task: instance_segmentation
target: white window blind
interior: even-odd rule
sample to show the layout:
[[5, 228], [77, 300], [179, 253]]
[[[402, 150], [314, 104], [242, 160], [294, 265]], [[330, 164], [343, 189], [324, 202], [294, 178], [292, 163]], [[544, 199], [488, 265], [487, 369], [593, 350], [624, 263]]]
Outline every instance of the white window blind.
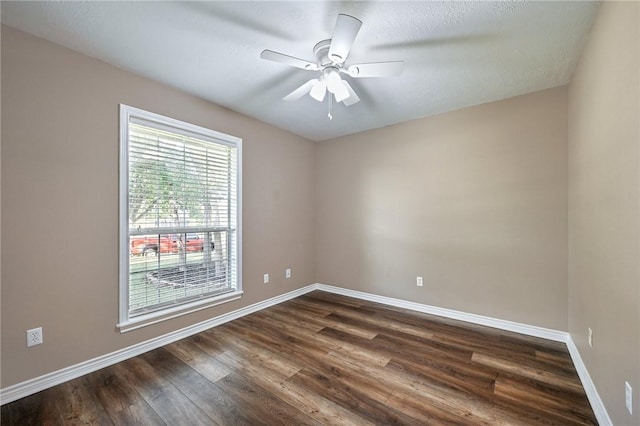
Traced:
[[122, 158], [126, 158], [126, 286], [126, 309], [121, 299], [121, 323], [172, 313], [184, 306], [188, 309], [239, 293], [239, 161], [240, 141], [236, 138], [128, 107], [122, 106], [126, 129], [126, 147], [122, 147]]

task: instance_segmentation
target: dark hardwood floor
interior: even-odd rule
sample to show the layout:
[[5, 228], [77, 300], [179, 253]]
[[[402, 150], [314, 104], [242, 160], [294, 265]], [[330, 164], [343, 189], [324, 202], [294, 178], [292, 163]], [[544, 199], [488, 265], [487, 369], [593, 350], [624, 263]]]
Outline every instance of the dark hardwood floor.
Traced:
[[597, 424], [565, 345], [557, 343], [322, 292], [308, 294], [3, 406], [1, 412], [2, 425], [79, 424], [255, 425], [259, 424], [312, 425], [364, 424], [567, 425]]

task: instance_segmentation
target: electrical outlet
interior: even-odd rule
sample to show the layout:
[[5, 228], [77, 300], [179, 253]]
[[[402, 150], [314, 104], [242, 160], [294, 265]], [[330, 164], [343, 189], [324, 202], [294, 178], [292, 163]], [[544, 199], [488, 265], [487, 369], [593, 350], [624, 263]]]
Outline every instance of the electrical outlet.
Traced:
[[417, 279], [416, 283], [418, 287], [422, 287], [423, 285], [423, 277], [417, 277]]
[[588, 343], [590, 347], [593, 347], [593, 332], [591, 328], [588, 328]]
[[263, 279], [264, 284], [265, 284], [269, 283], [270, 279], [269, 278], [269, 274], [264, 274]]
[[290, 279], [291, 277], [291, 269], [289, 268], [288, 267], [285, 271], [285, 277], [286, 279]]
[[626, 407], [629, 412], [629, 414], [632, 414], [632, 388], [630, 384], [629, 383], [625, 381], [625, 403]]
[[42, 327], [37, 327], [39, 328], [31, 329], [26, 331], [27, 343], [27, 347], [30, 347], [44, 343], [43, 342], [43, 336]]

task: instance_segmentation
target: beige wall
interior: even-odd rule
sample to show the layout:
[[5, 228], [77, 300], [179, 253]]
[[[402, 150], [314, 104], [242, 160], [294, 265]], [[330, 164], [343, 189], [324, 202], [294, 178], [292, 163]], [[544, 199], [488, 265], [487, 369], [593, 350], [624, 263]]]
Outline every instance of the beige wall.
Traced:
[[[2, 27], [2, 41], [2, 273], [2, 388], [136, 343], [314, 282], [314, 228], [313, 143], [301, 138], [162, 85], [9, 28]], [[244, 297], [237, 301], [125, 334], [117, 332], [118, 307], [118, 103], [131, 105], [243, 138], [244, 220]], [[44, 344], [27, 350], [24, 330], [38, 326], [44, 327]], [[293, 267], [293, 279], [284, 281], [284, 267]], [[271, 273], [271, 285], [262, 285], [262, 273]]]
[[[640, 35], [638, 30], [640, 19], [638, 3], [604, 2], [569, 88], [569, 330], [615, 425], [640, 425], [640, 307], [640, 275], [639, 271], [640, 249], [640, 210], [639, 206], [640, 172], [639, 144], [640, 140], [640, 72], [639, 63]], [[624, 406], [624, 380], [629, 381], [634, 390], [634, 415], [629, 415]], [[593, 328], [594, 346], [590, 348], [587, 342], [587, 327]]]
[[[566, 88], [558, 88], [319, 143], [316, 156], [316, 275], [318, 282], [452, 309], [561, 330], [567, 330], [567, 180], [566, 171], [567, 153]], [[416, 276], [424, 276], [424, 288], [416, 287]]]

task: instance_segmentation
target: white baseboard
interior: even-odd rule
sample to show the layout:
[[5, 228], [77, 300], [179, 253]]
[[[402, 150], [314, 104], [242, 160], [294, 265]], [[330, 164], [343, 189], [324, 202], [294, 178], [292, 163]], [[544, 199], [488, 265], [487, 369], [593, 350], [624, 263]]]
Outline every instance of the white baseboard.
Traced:
[[504, 320], [437, 307], [358, 291], [322, 284], [316, 284], [315, 288], [319, 290], [402, 308], [485, 326], [565, 343], [568, 349], [573, 362], [598, 422], [602, 426], [613, 425], [604, 405], [573, 341], [571, 335], [567, 332], [550, 329]]
[[0, 406], [8, 403], [98, 370], [179, 340], [233, 320], [307, 293], [316, 289], [316, 285], [312, 284], [301, 288], [233, 311], [152, 339], [131, 346], [126, 348], [85, 361], [11, 386], [0, 390]]
[[570, 354], [599, 424], [607, 426], [612, 424], [604, 405], [569, 333], [510, 321], [443, 308], [322, 284], [317, 283], [280, 295], [152, 339], [84, 362], [28, 380], [0, 390], [0, 406], [8, 403], [133, 357], [211, 328], [313, 291], [318, 290], [421, 312], [522, 334], [566, 343]]
[[393, 306], [453, 319], [513, 332], [560, 342], [567, 342], [568, 333], [561, 331], [510, 321], [433, 306], [357, 291], [321, 284], [317, 284], [317, 289], [346, 296]]
[[600, 397], [581, 357], [576, 345], [570, 335], [569, 335], [566, 343], [574, 365], [582, 383], [599, 425], [604, 426], [612, 426], [613, 424], [603, 403]]

